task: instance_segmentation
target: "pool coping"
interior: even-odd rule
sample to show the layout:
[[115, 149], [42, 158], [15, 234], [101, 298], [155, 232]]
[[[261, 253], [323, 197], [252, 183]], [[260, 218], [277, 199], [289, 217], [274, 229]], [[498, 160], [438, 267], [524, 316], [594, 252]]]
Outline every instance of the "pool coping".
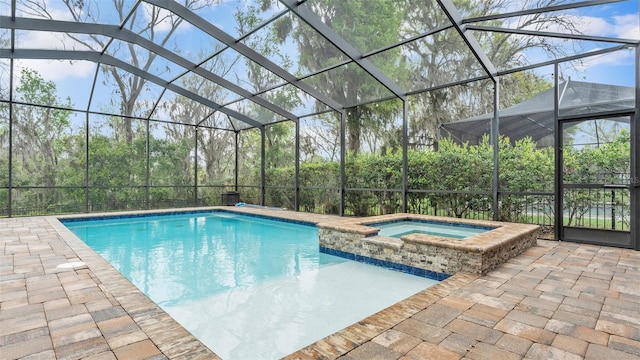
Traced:
[[[334, 215], [326, 215], [274, 210], [269, 208], [216, 206], [204, 208], [193, 208], [102, 213], [62, 215], [44, 217], [63, 241], [77, 253], [78, 257], [95, 276], [100, 281], [102, 290], [119, 302], [122, 307], [162, 353], [170, 359], [180, 358], [199, 359], [221, 359], [214, 352], [201, 342], [120, 273], [110, 264], [68, 229], [61, 221], [67, 219], [121, 217], [156, 214], [203, 213], [214, 211], [225, 211], [266, 218], [317, 225], [330, 219], [337, 222], [345, 219]], [[398, 323], [409, 318], [453, 291], [475, 280], [480, 275], [461, 272], [363, 319], [284, 357], [284, 359], [303, 359], [336, 358], [371, 340], [394, 326]], [[310, 222], [310, 218], [317, 219]]]
[[[99, 282], [102, 291], [117, 301], [124, 310], [165, 356], [170, 359], [184, 357], [196, 359], [222, 359], [201, 342], [120, 273], [109, 263], [79, 238], [60, 221], [61, 218], [92, 218], [91, 214], [82, 214], [78, 215], [52, 216], [45, 217], [49, 224], [58, 234], [60, 238], [76, 253], [78, 257], [95, 276]], [[148, 214], [155, 213], [155, 211], [143, 212], [110, 213], [116, 217], [120, 214]], [[96, 217], [105, 217], [109, 214], [96, 214]]]

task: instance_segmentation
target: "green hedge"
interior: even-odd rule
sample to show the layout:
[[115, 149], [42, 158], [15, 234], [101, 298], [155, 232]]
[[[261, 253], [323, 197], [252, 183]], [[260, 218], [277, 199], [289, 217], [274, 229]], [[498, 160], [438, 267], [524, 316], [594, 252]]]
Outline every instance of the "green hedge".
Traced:
[[[446, 139], [441, 142], [438, 151], [408, 151], [408, 190], [432, 190], [434, 192], [412, 193], [408, 202], [409, 211], [459, 217], [480, 217], [491, 218], [491, 199], [493, 167], [493, 148], [486, 137], [479, 145], [460, 145]], [[345, 192], [345, 213], [358, 216], [397, 212], [401, 211], [402, 172], [402, 157], [400, 152], [386, 155], [370, 154], [347, 158], [346, 163], [346, 189], [389, 189], [393, 191], [369, 191], [349, 190]], [[529, 137], [512, 144], [507, 137], [501, 137], [499, 159], [499, 190], [504, 193], [553, 193], [554, 165], [554, 152], [552, 148], [538, 148]], [[623, 174], [629, 172], [629, 141], [624, 132], [615, 142], [598, 147], [568, 147], [564, 149], [565, 181], [578, 183], [597, 182], [613, 183]], [[544, 195], [517, 195], [503, 194], [500, 199], [498, 216], [501, 220], [525, 222], [552, 223], [553, 215], [552, 197]], [[300, 179], [301, 187], [339, 188], [339, 162], [305, 162], [300, 164]], [[303, 211], [337, 213], [339, 197], [329, 196], [327, 190], [309, 189], [301, 191], [300, 204]], [[566, 194], [565, 205], [567, 212], [574, 218], [584, 217], [589, 202], [597, 201], [598, 193], [574, 192]], [[286, 184], [294, 174], [294, 167], [268, 169], [268, 185]], [[291, 203], [291, 189], [282, 189], [279, 197], [286, 197]], [[467, 192], [482, 192], [486, 194], [471, 194]], [[272, 200], [278, 192], [274, 190]]]

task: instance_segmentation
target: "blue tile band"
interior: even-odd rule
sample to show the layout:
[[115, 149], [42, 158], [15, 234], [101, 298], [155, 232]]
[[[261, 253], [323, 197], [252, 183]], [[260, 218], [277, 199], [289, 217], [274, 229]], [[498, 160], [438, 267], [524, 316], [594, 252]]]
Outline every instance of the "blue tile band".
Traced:
[[397, 271], [434, 280], [441, 281], [450, 277], [451, 275], [405, 265], [369, 257], [346, 252], [321, 246], [319, 247], [320, 253], [336, 256], [350, 260], [356, 261], [368, 264], [386, 268]]
[[111, 220], [133, 218], [143, 217], [162, 216], [180, 215], [201, 214], [217, 212], [224, 210], [208, 209], [206, 210], [175, 211], [163, 212], [151, 212], [130, 214], [112, 215], [104, 215], [92, 216], [90, 213], [82, 217], [66, 218], [63, 216], [57, 219], [62, 223], [68, 223], [82, 221], [105, 220]]
[[316, 227], [315, 223], [299, 220], [295, 220], [269, 216], [258, 214], [254, 214], [221, 209], [208, 209], [204, 210], [176, 211], [154, 213], [154, 212], [132, 214], [112, 215], [108, 215], [92, 216], [88, 213], [86, 217], [65, 218], [64, 215], [57, 219], [62, 223], [69, 223], [81, 221], [106, 220], [110, 220], [132, 218], [158, 216], [185, 215], [198, 214], [208, 214], [223, 213], [258, 218], [295, 224]]

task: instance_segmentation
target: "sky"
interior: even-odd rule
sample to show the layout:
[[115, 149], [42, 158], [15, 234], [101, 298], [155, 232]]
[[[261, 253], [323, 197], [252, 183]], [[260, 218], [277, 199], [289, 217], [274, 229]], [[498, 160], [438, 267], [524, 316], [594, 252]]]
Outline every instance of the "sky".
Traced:
[[[577, 28], [585, 34], [619, 38], [640, 39], [638, 0], [622, 2], [561, 12]], [[34, 68], [47, 80], [54, 81], [61, 97], [71, 96], [74, 108], [86, 109], [96, 65], [86, 61], [67, 62], [40, 60], [17, 60], [16, 66]], [[566, 78], [617, 85], [632, 86], [635, 78], [634, 51], [624, 50], [615, 53], [593, 57], [561, 66], [561, 75]], [[165, 48], [177, 52], [196, 63], [204, 60], [203, 55], [220, 44], [189, 23], [184, 23], [175, 31]], [[88, 47], [66, 39], [59, 34], [48, 32], [16, 31], [16, 48], [44, 49], [88, 50]], [[239, 36], [233, 14], [238, 8], [245, 9], [252, 0], [223, 0], [218, 6], [204, 8], [196, 13], [235, 37]], [[566, 45], [568, 54], [587, 52], [613, 46], [608, 43], [596, 42], [553, 40], [559, 44]], [[109, 108], [112, 101], [111, 88], [103, 85], [99, 78], [91, 110], [103, 110]], [[100, 21], [112, 24], [119, 24], [108, 0], [86, 1], [95, 13], [99, 9]], [[157, 59], [150, 72], [169, 81], [185, 69]], [[241, 61], [226, 74], [222, 70], [217, 74], [250, 90], [251, 86], [246, 86], [246, 66]], [[37, 0], [45, 3], [52, 17], [59, 20], [72, 20], [68, 10], [58, 6], [63, 2], [56, 0]], [[136, 16], [134, 28], [138, 28], [148, 21], [150, 5], [143, 3]], [[522, 54], [528, 63], [547, 60], [548, 56], [536, 49]], [[162, 92], [161, 86], [151, 85], [142, 98], [155, 99]], [[126, 44], [121, 44], [122, 51], [113, 52], [115, 56], [126, 62], [133, 61], [126, 51]], [[170, 28], [169, 18], [155, 27], [156, 34], [161, 35]], [[295, 57], [297, 52], [289, 42], [277, 50]], [[7, 16], [10, 0], [0, 0], [0, 15]], [[310, 102], [295, 110], [301, 114], [312, 111]], [[280, 4], [261, 16], [265, 19], [282, 8]], [[511, 18], [504, 26], [513, 26], [526, 18]], [[98, 48], [96, 43], [84, 35], [82, 39], [88, 42], [90, 46]], [[509, 4], [517, 10], [519, 1], [514, 1]], [[0, 30], [0, 36], [8, 36], [8, 32]], [[127, 0], [125, 5], [130, 7], [134, 0]], [[278, 63], [276, 55], [267, 57]], [[288, 71], [293, 72], [300, 69], [295, 66]], [[18, 16], [33, 16], [18, 12]], [[548, 72], [548, 66], [539, 71]], [[545, 31], [563, 30], [550, 28]], [[106, 37], [99, 40], [105, 43]]]

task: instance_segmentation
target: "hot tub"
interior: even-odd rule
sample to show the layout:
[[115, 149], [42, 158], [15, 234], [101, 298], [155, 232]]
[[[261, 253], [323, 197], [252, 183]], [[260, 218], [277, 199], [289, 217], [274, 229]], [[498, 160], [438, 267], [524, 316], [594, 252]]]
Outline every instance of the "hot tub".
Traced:
[[[364, 261], [383, 262], [393, 268], [405, 266], [451, 275], [460, 272], [484, 274], [536, 244], [539, 226], [535, 225], [501, 222], [440, 217], [402, 213], [355, 219], [346, 219], [318, 224], [319, 245], [322, 252]], [[446, 227], [445, 233], [434, 234], [427, 224]], [[462, 240], [453, 236], [452, 232], [462, 236]]]
[[420, 234], [445, 237], [461, 240], [495, 229], [495, 227], [476, 225], [455, 223], [439, 221], [415, 220], [401, 220], [388, 222], [369, 224], [369, 226], [380, 229], [378, 235], [399, 238], [405, 235], [414, 234]]

